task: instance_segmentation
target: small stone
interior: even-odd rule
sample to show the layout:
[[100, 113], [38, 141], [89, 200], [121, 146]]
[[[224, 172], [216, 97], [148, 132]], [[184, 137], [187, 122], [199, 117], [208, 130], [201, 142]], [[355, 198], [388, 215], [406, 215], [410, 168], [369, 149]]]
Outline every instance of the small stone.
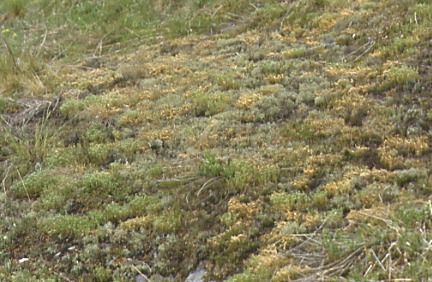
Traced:
[[38, 171], [42, 170], [42, 164], [39, 162], [38, 161], [35, 165], [35, 170]]
[[28, 258], [21, 258], [20, 260], [19, 258], [19, 263], [21, 263], [25, 262], [29, 260]]
[[198, 269], [190, 273], [186, 279], [185, 282], [200, 282], [204, 281], [204, 277], [207, 271], [203, 268], [198, 268]]

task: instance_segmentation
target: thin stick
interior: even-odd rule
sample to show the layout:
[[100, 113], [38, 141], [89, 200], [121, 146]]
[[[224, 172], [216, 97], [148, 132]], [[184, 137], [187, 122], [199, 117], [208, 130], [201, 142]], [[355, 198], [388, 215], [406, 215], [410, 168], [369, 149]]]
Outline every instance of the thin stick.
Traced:
[[[344, 61], [348, 59], [350, 57], [356, 53], [361, 49], [364, 48], [373, 43], [372, 47], [375, 43], [375, 41], [369, 41], [367, 42], [363, 45], [358, 48], [350, 53], [341, 60]], [[370, 49], [369, 47], [368, 49]]]
[[11, 129], [12, 127], [12, 125], [7, 121], [5, 119], [2, 114], [1, 116], [0, 114], [0, 117], [6, 125], [10, 127]]
[[6, 40], [4, 36], [1, 36], [4, 44], [6, 44], [5, 45], [12, 60], [13, 64], [13, 72], [16, 74], [18, 70], [18, 66], [16, 58], [14, 53], [11, 47]]
[[280, 33], [283, 27], [285, 21], [291, 11], [295, 4], [296, 5], [298, 4], [294, 3], [296, 2], [292, 3], [282, 19], [279, 26], [279, 33]]
[[214, 12], [212, 13], [211, 18], [215, 17], [216, 13], [222, 8], [223, 8], [223, 5], [221, 5], [217, 8], [216, 8]]
[[377, 262], [384, 271], [386, 271], [386, 269], [382, 263], [373, 250], [372, 248], [371, 252], [373, 256]]
[[369, 266], [365, 272], [363, 276], [364, 277], [368, 276], [367, 275], [374, 266], [374, 264], [373, 264], [369, 265]]
[[255, 5], [251, 3], [248, 4], [256, 10], [260, 9]]
[[[97, 56], [96, 54], [99, 50], [99, 56], [98, 56], [99, 58], [102, 54], [103, 44], [103, 40], [112, 32], [109, 32], [102, 36], [102, 37], [99, 41], [93, 53], [95, 57], [96, 56]], [[130, 31], [129, 29], [126, 30]]]
[[12, 164], [10, 164], [7, 169], [6, 172], [5, 176], [2, 181], [3, 190], [5, 195], [5, 202], [7, 202], [7, 197], [6, 184], [6, 180], [8, 176], [10, 170], [12, 166]]
[[192, 210], [192, 209], [189, 202], [189, 196], [191, 192], [192, 191], [189, 191], [186, 196], [186, 201], [190, 210]]
[[364, 52], [354, 59], [354, 61], [356, 61], [362, 57], [364, 55], [375, 45], [376, 41], [372, 41], [371, 43], [370, 41], [370, 45]]
[[30, 201], [31, 200], [29, 195], [28, 192], [28, 191], [24, 182], [20, 173], [18, 169], [16, 169], [21, 182], [22, 182], [22, 184], [26, 192], [28, 200]]
[[399, 234], [400, 229], [392, 225], [393, 221], [389, 219], [386, 219], [381, 217], [366, 213], [362, 212], [359, 212], [359, 214], [379, 220], [386, 224], [389, 227], [394, 230]]
[[199, 196], [199, 195], [204, 189], [208, 187], [212, 184], [220, 180], [221, 178], [219, 175], [218, 177], [214, 177], [210, 179], [205, 182], [197, 193], [197, 196]]
[[60, 277], [69, 282], [72, 282], [72, 280], [71, 280], [61, 273], [57, 273]]
[[131, 265], [133, 269], [134, 268], [146, 281], [151, 282], [151, 280], [144, 274], [138, 269], [133, 265]]
[[45, 32], [42, 42], [39, 47], [39, 49], [37, 53], [36, 52], [36, 57], [38, 57], [45, 43], [47, 37], [47, 33], [48, 31], [46, 28]]

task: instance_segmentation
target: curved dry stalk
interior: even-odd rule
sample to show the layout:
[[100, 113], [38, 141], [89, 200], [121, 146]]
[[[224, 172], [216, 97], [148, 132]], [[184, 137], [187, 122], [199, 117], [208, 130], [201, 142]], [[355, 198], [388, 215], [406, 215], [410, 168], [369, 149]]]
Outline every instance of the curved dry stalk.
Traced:
[[205, 189], [215, 183], [221, 180], [223, 178], [220, 176], [215, 177], [211, 178], [204, 183], [197, 193], [197, 195], [198, 197], [200, 193]]

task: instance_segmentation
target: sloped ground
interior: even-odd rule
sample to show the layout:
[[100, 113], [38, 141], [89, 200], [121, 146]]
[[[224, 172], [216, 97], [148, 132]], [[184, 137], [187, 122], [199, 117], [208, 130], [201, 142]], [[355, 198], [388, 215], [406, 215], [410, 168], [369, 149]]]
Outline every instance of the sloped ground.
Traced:
[[[259, 3], [244, 3], [244, 14], [230, 12], [229, 2], [215, 1], [202, 6], [210, 16], [223, 9], [226, 17], [202, 32], [158, 42], [145, 44], [118, 52], [108, 52], [73, 63], [56, 59], [47, 65], [50, 72], [41, 78], [44, 86], [55, 89], [52, 94], [39, 94], [32, 88], [20, 87], [11, 95], [5, 86], [2, 96], [1, 154], [2, 176], [0, 276], [2, 280], [131, 281], [184, 281], [189, 274], [205, 269], [205, 279], [218, 281], [361, 280], [409, 279], [427, 281], [431, 276], [431, 129], [432, 119], [431, 94], [432, 6], [424, 1], [311, 1]], [[46, 82], [55, 76], [52, 87]]]

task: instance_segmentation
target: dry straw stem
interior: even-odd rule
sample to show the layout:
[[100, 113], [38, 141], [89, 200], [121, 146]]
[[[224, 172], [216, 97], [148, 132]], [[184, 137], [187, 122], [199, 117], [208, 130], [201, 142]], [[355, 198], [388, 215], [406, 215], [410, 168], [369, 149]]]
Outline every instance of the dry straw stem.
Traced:
[[146, 281], [151, 282], [151, 280], [137, 268], [133, 265], [132, 264], [132, 268], [140, 274]]
[[12, 59], [13, 67], [13, 73], [16, 74], [17, 74], [18, 70], [18, 66], [16, 57], [11, 47], [8, 43], [3, 35], [3, 34], [0, 33], [2, 40], [8, 52], [11, 59]]
[[[202, 191], [214, 184], [222, 180], [224, 178], [220, 176], [217, 177], [213, 177], [207, 180], [201, 187], [196, 194], [197, 198], [201, 193]], [[192, 190], [188, 192], [185, 198], [187, 203], [190, 210], [192, 210], [192, 205], [191, 207], [189, 198], [192, 191]], [[213, 195], [211, 195], [210, 193], [210, 195], [200, 201], [199, 203], [203, 202]], [[199, 180], [195, 178], [191, 183], [196, 181]]]
[[204, 183], [197, 193], [197, 196], [199, 196], [202, 191], [213, 184], [221, 180], [223, 178], [219, 176], [220, 177], [215, 177], [211, 178]]
[[[5, 196], [5, 202], [7, 201], [7, 197], [6, 182], [7, 179], [11, 168], [12, 168], [13, 164], [9, 164], [6, 170], [5, 175], [2, 181], [2, 185]], [[8, 162], [9, 161], [5, 161], [4, 166], [5, 168], [6, 166]]]
[[17, 173], [22, 184], [26, 192], [27, 197], [29, 201], [31, 201], [27, 188], [23, 179], [19, 170], [17, 169], [16, 168]]
[[[400, 243], [398, 242], [402, 235], [404, 228], [397, 225], [397, 223], [388, 218], [366, 212], [356, 212], [353, 221], [358, 221], [360, 216], [365, 220], [371, 218], [382, 222], [395, 232], [397, 238], [389, 244], [389, 247], [385, 253], [378, 255], [375, 250], [373, 242], [357, 244], [355, 249], [334, 261], [326, 262], [329, 259], [326, 253], [326, 248], [324, 243], [320, 238], [321, 233], [320, 230], [324, 227], [325, 222], [314, 232], [310, 234], [292, 234], [291, 237], [305, 237], [304, 241], [283, 253], [284, 257], [290, 257], [294, 259], [302, 269], [301, 273], [297, 273], [302, 277], [293, 281], [309, 281], [330, 279], [341, 275], [347, 271], [353, 266], [359, 263], [369, 265], [363, 274], [365, 278], [374, 268], [378, 267], [386, 273], [388, 281], [413, 281], [411, 280], [393, 280], [393, 273], [402, 258], [394, 260], [391, 252], [395, 252], [403, 256], [403, 252], [399, 248]], [[425, 238], [424, 234], [423, 240], [429, 245]], [[273, 244], [278, 244], [281, 240], [278, 241]]]
[[342, 60], [344, 63], [347, 59], [360, 51], [365, 48], [365, 50], [353, 60], [354, 62], [357, 61], [363, 56], [370, 51], [372, 47], [376, 44], [376, 40], [370, 40], [363, 45], [361, 46], [357, 49], [353, 51], [343, 58]]

